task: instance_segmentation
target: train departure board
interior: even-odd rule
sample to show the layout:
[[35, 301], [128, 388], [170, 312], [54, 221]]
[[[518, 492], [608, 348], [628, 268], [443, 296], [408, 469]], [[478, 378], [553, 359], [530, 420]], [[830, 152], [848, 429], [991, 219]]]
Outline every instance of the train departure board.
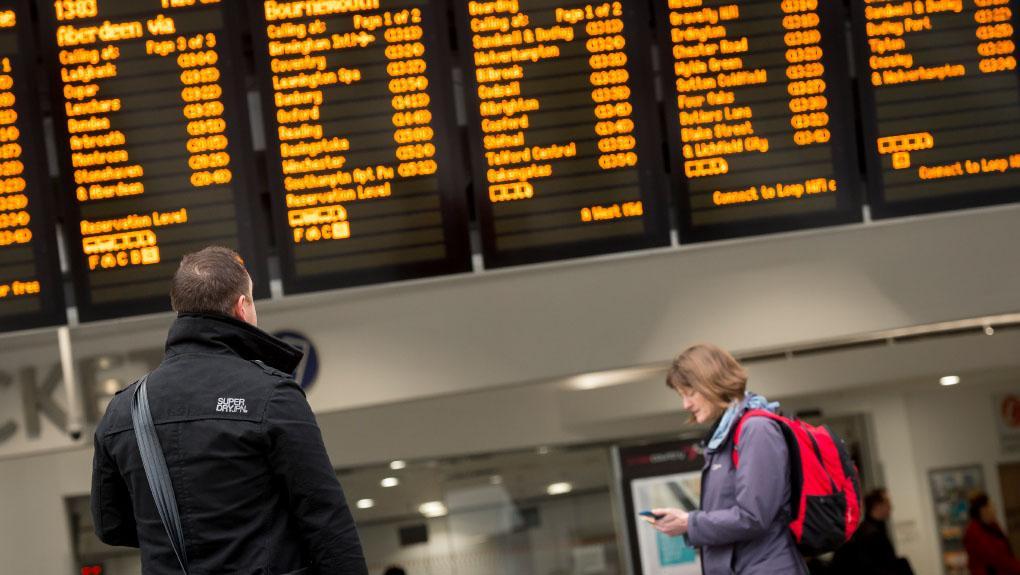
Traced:
[[250, 186], [251, 159], [239, 38], [231, 23], [238, 4], [208, 0], [74, 0], [39, 3], [40, 16], [53, 70], [54, 114], [62, 176], [61, 198], [69, 205], [68, 237], [80, 319], [85, 321], [169, 309], [169, 281], [183, 255], [211, 244], [239, 249], [256, 283], [257, 295], [265, 294], [267, 282], [252, 227], [252, 210], [258, 194]]
[[647, 10], [643, 2], [578, 2], [547, 0], [469, 0], [454, 3], [468, 99], [469, 136], [472, 146], [473, 181], [486, 265], [492, 267], [661, 245], [669, 242], [662, 160], [654, 94], [647, 71], [650, 48]]
[[263, 108], [267, 129], [267, 162], [271, 178], [285, 292], [320, 289], [470, 270], [463, 162], [456, 132], [444, 12], [421, 0], [368, 0], [289, 2], [258, 2], [260, 17], [255, 19], [257, 61], [262, 81]]
[[696, 241], [855, 221], [860, 221], [859, 189], [843, 26], [845, 19], [839, 2], [824, 0], [656, 0], [659, 42], [664, 66], [662, 75], [674, 190], [678, 190], [679, 227], [683, 241]]
[[55, 243], [56, 234], [50, 218], [46, 192], [49, 184], [41, 135], [42, 124], [39, 112], [35, 73], [36, 61], [30, 27], [25, 24], [29, 18], [28, 5], [20, 1], [0, 0], [0, 332], [61, 323], [64, 318], [63, 292]]
[[854, 26], [858, 49], [870, 183], [869, 190], [872, 213], [876, 218], [1020, 200], [1020, 83], [1018, 79], [1015, 29], [1017, 4], [1011, 0], [927, 0], [920, 2], [855, 1]]

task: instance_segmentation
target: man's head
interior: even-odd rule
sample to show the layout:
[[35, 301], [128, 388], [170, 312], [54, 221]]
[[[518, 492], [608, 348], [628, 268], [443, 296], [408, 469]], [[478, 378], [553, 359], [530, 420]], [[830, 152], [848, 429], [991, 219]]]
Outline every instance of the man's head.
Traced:
[[212, 246], [193, 253], [185, 255], [173, 278], [170, 294], [172, 309], [180, 313], [215, 313], [229, 316], [256, 326], [257, 317], [252, 294], [252, 281], [244, 266], [241, 257], [234, 251], [227, 248]]
[[870, 491], [865, 497], [865, 506], [866, 516], [877, 521], [887, 521], [891, 514], [892, 507], [887, 492], [884, 488], [880, 488]]

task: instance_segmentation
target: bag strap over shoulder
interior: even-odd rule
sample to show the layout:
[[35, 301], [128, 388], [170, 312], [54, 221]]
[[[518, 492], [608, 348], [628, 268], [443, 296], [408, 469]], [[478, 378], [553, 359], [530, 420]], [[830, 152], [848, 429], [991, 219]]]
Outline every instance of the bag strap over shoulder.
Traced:
[[144, 469], [152, 496], [171, 545], [184, 574], [188, 575], [188, 561], [184, 545], [184, 536], [175, 496], [168, 469], [151, 414], [147, 393], [147, 374], [139, 382], [133, 394], [131, 412], [133, 427]]
[[738, 447], [741, 434], [744, 425], [747, 420], [753, 417], [762, 417], [783, 423], [784, 418], [767, 410], [759, 409], [756, 409], [745, 412], [737, 423], [734, 430], [732, 439], [734, 448], [732, 451], [732, 458], [734, 469], [739, 465], [739, 451]]

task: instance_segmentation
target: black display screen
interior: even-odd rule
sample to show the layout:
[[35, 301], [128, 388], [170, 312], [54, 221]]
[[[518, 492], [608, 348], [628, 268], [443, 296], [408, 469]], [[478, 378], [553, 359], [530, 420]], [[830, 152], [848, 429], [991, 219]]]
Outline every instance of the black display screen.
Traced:
[[493, 267], [663, 245], [669, 243], [662, 160], [654, 95], [647, 67], [650, 51], [648, 17], [644, 3], [612, 1], [591, 3], [547, 0], [454, 1], [467, 94], [473, 182], [486, 266]]
[[296, 292], [465, 271], [470, 269], [464, 167], [455, 124], [445, 12], [424, 0], [373, 0], [326, 3], [313, 10], [304, 4], [269, 1], [252, 4], [257, 13], [253, 24], [267, 136], [267, 156], [285, 292]]
[[49, 182], [41, 134], [42, 127], [35, 76], [36, 59], [29, 21], [29, 6], [22, 1], [0, 1], [0, 332], [56, 324], [64, 321], [64, 300], [56, 247], [56, 240], [47, 193]]
[[845, 49], [844, 19], [839, 2], [819, 0], [652, 0], [656, 6], [671, 165], [682, 241], [698, 241], [849, 222], [860, 220], [859, 187]]
[[853, 15], [868, 158], [870, 206], [875, 217], [886, 217], [1020, 200], [1020, 82], [1018, 78], [1014, 28], [1017, 24], [1016, 3], [1010, 0], [942, 0], [923, 2], [855, 2]]
[[235, 11], [237, 3], [212, 0], [76, 0], [39, 3], [44, 47], [48, 48], [53, 75], [54, 117], [62, 176], [61, 200], [69, 206], [68, 238], [79, 316], [84, 321], [169, 310], [169, 281], [183, 255], [211, 244], [238, 249], [254, 278], [257, 296], [268, 291], [263, 259], [252, 223], [256, 192], [251, 187], [250, 135], [244, 103], [243, 70]]

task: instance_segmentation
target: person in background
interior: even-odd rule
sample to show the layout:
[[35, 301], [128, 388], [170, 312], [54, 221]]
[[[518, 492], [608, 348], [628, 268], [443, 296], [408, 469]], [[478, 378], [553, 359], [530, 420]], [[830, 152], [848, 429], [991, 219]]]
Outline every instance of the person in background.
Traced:
[[879, 575], [912, 575], [913, 571], [907, 559], [897, 556], [894, 546], [889, 536], [887, 523], [891, 515], [892, 505], [885, 488], [872, 489], [864, 498], [865, 518], [849, 542], [837, 550], [830, 571], [834, 575], [856, 575], [860, 574]]
[[657, 530], [671, 536], [685, 536], [691, 545], [700, 548], [704, 575], [806, 575], [808, 571], [788, 527], [792, 512], [790, 470], [787, 444], [778, 423], [763, 417], [750, 418], [743, 426], [740, 448], [740, 465], [734, 469], [732, 435], [734, 427], [746, 411], [753, 409], [777, 411], [778, 405], [746, 391], [747, 375], [742, 366], [727, 352], [712, 344], [700, 344], [687, 349], [675, 359], [667, 376], [667, 386], [682, 396], [684, 408], [698, 424], [712, 424], [705, 443], [700, 510], [691, 512], [672, 508], [651, 510], [659, 519], [647, 519]]
[[171, 282], [170, 303], [178, 314], [169, 331], [164, 362], [147, 376], [148, 400], [180, 515], [186, 559], [179, 562], [157, 510], [133, 430], [131, 401], [137, 382], [113, 398], [96, 430], [91, 506], [97, 536], [106, 544], [141, 548], [142, 573], [179, 574], [187, 563], [189, 573], [214, 574], [368, 575], [356, 526], [305, 395], [291, 375], [302, 357], [298, 350], [258, 328], [251, 279], [238, 254], [226, 248], [210, 247], [184, 256]]
[[964, 540], [971, 575], [1020, 575], [1020, 562], [1014, 555], [1007, 537], [997, 522], [995, 511], [986, 493], [979, 493], [971, 498], [969, 509], [970, 520], [965, 533]]

